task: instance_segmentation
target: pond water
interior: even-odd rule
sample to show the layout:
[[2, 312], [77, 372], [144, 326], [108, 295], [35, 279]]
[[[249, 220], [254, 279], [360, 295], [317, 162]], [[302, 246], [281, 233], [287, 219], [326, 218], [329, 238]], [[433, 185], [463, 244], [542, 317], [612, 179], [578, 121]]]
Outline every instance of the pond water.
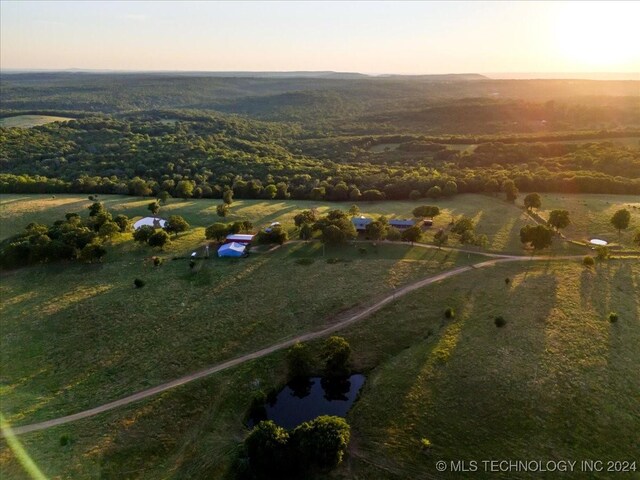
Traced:
[[251, 427], [263, 420], [272, 420], [277, 424], [287, 429], [292, 429], [304, 422], [312, 420], [321, 415], [328, 415], [344, 417], [352, 405], [365, 381], [365, 375], [355, 374], [347, 378], [337, 379], [327, 379], [319, 377], [314, 377], [303, 379], [290, 383], [275, 395], [270, 396], [263, 408], [254, 409], [247, 425]]

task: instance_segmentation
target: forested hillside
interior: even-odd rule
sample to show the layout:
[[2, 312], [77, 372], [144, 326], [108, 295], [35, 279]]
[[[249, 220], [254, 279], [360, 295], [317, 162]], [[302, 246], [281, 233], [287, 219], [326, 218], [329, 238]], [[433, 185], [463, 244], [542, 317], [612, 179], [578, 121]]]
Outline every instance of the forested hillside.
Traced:
[[74, 120], [24, 128], [0, 128], [0, 192], [75, 192], [156, 195], [165, 190], [172, 196], [218, 198], [229, 188], [239, 198], [283, 198], [343, 200], [375, 200], [450, 195], [460, 192], [500, 192], [506, 180], [513, 180], [519, 190], [560, 191], [595, 193], [640, 193], [640, 99], [638, 82], [550, 81], [498, 81], [475, 76], [361, 78], [340, 74], [311, 77], [247, 77], [163, 74], [3, 74], [0, 83], [2, 117], [37, 114], [66, 116]]

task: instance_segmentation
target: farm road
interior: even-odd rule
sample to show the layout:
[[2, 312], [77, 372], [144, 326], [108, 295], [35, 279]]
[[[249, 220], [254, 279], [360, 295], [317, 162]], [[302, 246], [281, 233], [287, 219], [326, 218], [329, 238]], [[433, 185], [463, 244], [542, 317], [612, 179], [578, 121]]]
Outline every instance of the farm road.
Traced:
[[117, 400], [83, 411], [54, 419], [27, 425], [10, 427], [14, 434], [18, 435], [50, 428], [97, 415], [144, 399], [250, 361], [290, 347], [298, 342], [304, 342], [324, 337], [343, 329], [365, 318], [381, 309], [388, 304], [409, 293], [429, 285], [472, 270], [492, 266], [498, 263], [518, 261], [535, 261], [579, 259], [583, 256], [526, 256], [491, 254], [475, 252], [468, 252], [486, 256], [491, 258], [485, 261], [466, 266], [459, 267], [431, 276], [422, 279], [397, 289], [391, 293], [369, 305], [357, 307], [338, 316], [336, 321], [329, 326], [322, 329], [299, 335], [254, 352], [246, 354], [179, 378], [169, 382], [147, 389]]

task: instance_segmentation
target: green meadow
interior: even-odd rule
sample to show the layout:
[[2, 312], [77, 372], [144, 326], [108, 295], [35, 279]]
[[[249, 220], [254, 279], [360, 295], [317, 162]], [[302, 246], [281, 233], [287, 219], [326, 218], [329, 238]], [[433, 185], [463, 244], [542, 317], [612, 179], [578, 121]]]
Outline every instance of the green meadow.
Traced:
[[[401, 297], [378, 312], [341, 331], [353, 348], [353, 370], [367, 373], [367, 381], [347, 419], [352, 426], [352, 441], [345, 461], [330, 478], [459, 478], [433, 469], [437, 460], [504, 458], [630, 459], [640, 451], [639, 352], [640, 328], [640, 262], [630, 257], [584, 267], [578, 259], [510, 263], [469, 271]], [[193, 227], [161, 251], [135, 244], [128, 233], [114, 239], [102, 264], [42, 264], [0, 274], [1, 394], [2, 415], [13, 425], [24, 425], [84, 410], [335, 322], [342, 313], [371, 303], [399, 287], [454, 267], [484, 261], [480, 255], [395, 244], [367, 243], [324, 249], [318, 242], [289, 244], [269, 252], [264, 248], [245, 259], [201, 259], [192, 272], [185, 257], [205, 244], [204, 227], [216, 221], [215, 200], [174, 200], [161, 209], [160, 215], [182, 214]], [[28, 453], [49, 479], [108, 478], [229, 478], [237, 447], [248, 431], [243, 421], [255, 394], [276, 389], [286, 381], [285, 352], [278, 352], [148, 399], [86, 419], [18, 437]], [[532, 221], [520, 208], [490, 196], [460, 195], [451, 200], [435, 202], [444, 211], [433, 228], [447, 227], [453, 214], [474, 217], [478, 232], [488, 235], [490, 250], [523, 254], [517, 235], [521, 226]], [[577, 239], [606, 235], [629, 248], [632, 228], [620, 237], [607, 223], [613, 209], [626, 207], [632, 210], [632, 227], [640, 226], [636, 197], [543, 195], [543, 209], [568, 208], [574, 222], [566, 234]], [[69, 212], [84, 212], [91, 201], [79, 195], [4, 195], [0, 197], [1, 238], [9, 237], [31, 222], [49, 223]], [[258, 228], [278, 220], [293, 232], [292, 217], [302, 209], [348, 208], [349, 204], [296, 201], [241, 201], [234, 202], [227, 220], [250, 219]], [[145, 217], [149, 200], [122, 196], [101, 197], [110, 212]], [[413, 207], [425, 202], [359, 203], [363, 214], [409, 217]], [[0, 475], [4, 478], [26, 478], [14, 454], [0, 442]], [[588, 249], [557, 243], [550, 253], [589, 253]], [[150, 264], [152, 254], [166, 260], [157, 268]], [[146, 280], [145, 288], [133, 289], [134, 277]], [[500, 329], [492, 321], [500, 314], [508, 323]], [[448, 306], [457, 312], [452, 320], [442, 316]], [[617, 323], [607, 320], [611, 310], [620, 314]], [[310, 347], [319, 352], [322, 341], [313, 341]], [[429, 439], [431, 448], [422, 448], [421, 439]]]
[[0, 118], [0, 127], [11, 128], [9, 127], [28, 128], [54, 122], [63, 122], [71, 120], [73, 118], [66, 117], [43, 115], [19, 115]]

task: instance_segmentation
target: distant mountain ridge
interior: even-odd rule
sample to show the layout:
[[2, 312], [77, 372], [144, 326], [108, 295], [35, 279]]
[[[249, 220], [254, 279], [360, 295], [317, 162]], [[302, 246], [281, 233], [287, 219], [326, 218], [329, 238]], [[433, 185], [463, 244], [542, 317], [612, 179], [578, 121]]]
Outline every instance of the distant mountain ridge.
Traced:
[[334, 79], [338, 80], [353, 79], [374, 79], [378, 78], [393, 79], [401, 79], [445, 81], [486, 80], [486, 76], [474, 73], [456, 74], [434, 74], [416, 75], [388, 74], [372, 75], [355, 72], [315, 71], [188, 71], [151, 71], [86, 69], [72, 68], [60, 70], [28, 69], [2, 69], [1, 74], [29, 74], [38, 73], [53, 74], [57, 73], [64, 74], [131, 74], [157, 76], [169, 75], [173, 76], [235, 78], [261, 78], [284, 79], [300, 78], [317, 79]]

